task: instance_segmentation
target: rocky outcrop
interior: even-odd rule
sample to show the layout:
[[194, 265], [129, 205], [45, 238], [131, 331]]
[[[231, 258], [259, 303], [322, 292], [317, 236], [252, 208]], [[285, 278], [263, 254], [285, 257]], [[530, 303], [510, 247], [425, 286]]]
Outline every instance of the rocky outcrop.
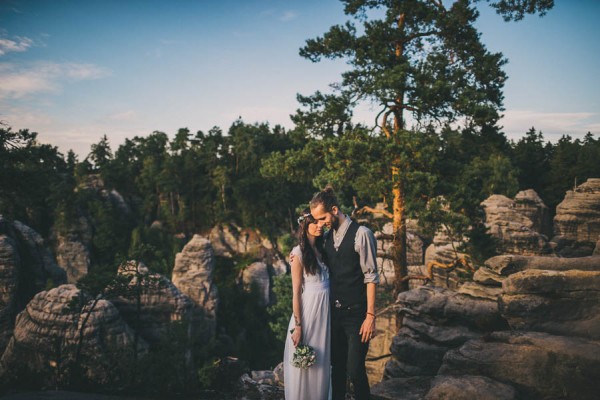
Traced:
[[65, 271], [60, 268], [56, 263], [52, 255], [46, 246], [44, 239], [34, 230], [19, 221], [14, 221], [13, 224], [18, 240], [21, 245], [22, 260], [25, 265], [26, 263], [31, 274], [28, 278], [32, 280], [34, 285], [39, 288], [44, 288], [48, 283], [49, 278], [53, 283], [58, 284], [65, 282]]
[[176, 254], [175, 264], [172, 275], [172, 282], [180, 291], [191, 299], [197, 308], [202, 311], [205, 326], [210, 335], [213, 336], [216, 328], [216, 316], [218, 304], [218, 292], [217, 287], [213, 280], [213, 273], [215, 266], [215, 261], [213, 248], [210, 242], [206, 239], [198, 235], [194, 235], [192, 239], [185, 245], [181, 252]]
[[530, 189], [518, 193], [514, 200], [502, 195], [493, 195], [481, 203], [486, 215], [486, 225], [489, 229], [489, 233], [498, 240], [497, 249], [499, 253], [528, 255], [547, 254], [551, 251], [547, 237], [543, 232], [549, 233], [549, 214], [548, 209], [535, 191]]
[[481, 400], [517, 400], [517, 394], [513, 387], [483, 376], [471, 375], [456, 376], [444, 375], [438, 375], [431, 383], [431, 388], [424, 398], [426, 400], [445, 400], [449, 399], [456, 400], [470, 400], [474, 399]]
[[422, 287], [400, 294], [397, 303], [400, 307], [402, 324], [391, 346], [392, 357], [385, 366], [384, 379], [418, 376], [435, 376], [447, 351], [461, 345], [469, 339], [480, 337], [483, 333], [508, 327], [498, 311], [496, 302], [482, 299], [475, 299], [469, 296], [460, 294], [448, 289], [433, 287]]
[[[101, 383], [109, 381], [118, 381], [118, 377], [111, 376], [115, 364], [126, 349], [131, 350], [134, 343], [134, 335], [129, 326], [124, 322], [115, 306], [110, 302], [102, 299], [95, 301], [83, 294], [73, 285], [62, 285], [51, 290], [38, 293], [18, 316], [12, 337], [0, 361], [0, 376], [5, 378], [14, 370], [25, 368], [32, 374], [38, 374], [46, 379], [56, 378], [57, 371], [63, 373], [69, 368], [75, 368], [92, 382]], [[144, 353], [148, 347], [143, 340], [138, 340], [138, 353]]]
[[503, 282], [503, 293], [499, 304], [501, 313], [507, 320], [513, 329], [548, 332], [559, 335], [578, 336], [596, 340], [600, 340], [600, 271], [583, 271], [577, 270], [561, 271], [529, 270], [517, 273], [511, 276]]
[[74, 225], [67, 228], [64, 232], [55, 230], [53, 234], [56, 245], [55, 248], [57, 262], [66, 273], [68, 283], [75, 283], [82, 277], [88, 273], [90, 266], [90, 251], [92, 240], [92, 229], [86, 217], [80, 216]]
[[219, 224], [212, 229], [209, 236], [209, 240], [213, 247], [215, 255], [230, 258], [241, 254], [253, 256], [259, 259], [266, 259], [272, 256], [273, 245], [269, 240], [263, 237], [259, 231], [247, 228], [241, 228], [233, 222], [228, 224]]
[[265, 306], [269, 305], [271, 301], [270, 288], [270, 278], [268, 265], [263, 262], [254, 262], [243, 269], [240, 274], [240, 279], [245, 290], [249, 291], [255, 291], [258, 296], [259, 305]]
[[587, 256], [592, 254], [600, 237], [600, 178], [590, 178], [586, 182], [567, 192], [563, 201], [557, 206], [554, 221], [554, 236], [552, 240], [559, 254], [568, 257], [576, 257]]
[[[170, 281], [165, 277], [159, 274], [150, 274], [147, 268], [143, 264], [132, 261], [120, 265], [118, 273], [129, 278], [127, 292], [119, 296], [111, 296], [109, 300], [113, 303], [129, 326], [136, 330], [142, 338], [152, 345], [158, 344], [168, 331], [172, 322], [179, 321], [192, 324], [193, 320], [193, 313], [194, 305], [191, 299], [185, 295]], [[209, 340], [214, 333], [214, 327], [210, 327], [210, 332], [204, 332], [207, 328], [202, 320], [202, 335], [196, 329], [193, 333], [199, 340]]]
[[577, 338], [558, 336], [535, 332], [497, 332], [483, 338], [469, 341], [459, 348], [448, 352], [444, 358], [444, 362], [438, 373], [442, 375], [466, 376], [471, 375], [484, 376], [509, 385], [518, 390], [520, 398], [535, 399], [557, 398], [585, 400], [597, 399], [597, 382], [600, 375], [600, 343]]
[[386, 380], [372, 387], [371, 388], [371, 400], [422, 400], [429, 388], [431, 379], [430, 377], [409, 377], [407, 378], [394, 378]]
[[533, 256], [502, 255], [491, 258], [485, 261], [486, 273], [490, 272], [503, 281], [508, 276], [517, 272], [534, 269], [534, 270], [540, 270], [565, 271], [573, 269], [587, 271], [600, 271], [600, 257], [596, 256], [572, 258]]
[[[435, 236], [431, 245], [429, 245], [425, 253], [425, 266], [432, 262], [436, 262], [447, 265], [452, 263], [457, 259], [465, 257], [465, 253], [458, 251], [463, 243], [461, 242], [452, 241], [444, 232], [438, 231]], [[469, 279], [473, 272], [461, 265], [454, 268], [447, 269], [434, 266], [432, 270], [433, 279], [432, 284], [435, 286], [456, 289], [464, 282], [471, 279]]]
[[20, 261], [15, 241], [7, 235], [0, 235], [0, 353], [4, 350], [12, 333], [17, 306], [18, 274], [18, 268]]
[[[392, 260], [393, 248], [393, 228], [392, 223], [386, 223], [380, 231], [374, 232], [377, 242], [377, 262], [380, 275], [380, 284], [393, 285], [395, 274]], [[420, 233], [417, 220], [411, 219], [406, 220], [407, 231], [406, 235], [407, 249], [407, 264], [409, 267], [409, 275], [421, 275], [424, 260], [425, 240]], [[409, 284], [411, 288], [422, 284], [424, 282], [411, 280]]]
[[0, 352], [5, 348], [12, 333], [15, 317], [26, 305], [33, 296], [48, 285], [65, 283], [66, 274], [55, 263], [41, 236], [27, 226], [17, 221], [8, 221], [0, 216]]

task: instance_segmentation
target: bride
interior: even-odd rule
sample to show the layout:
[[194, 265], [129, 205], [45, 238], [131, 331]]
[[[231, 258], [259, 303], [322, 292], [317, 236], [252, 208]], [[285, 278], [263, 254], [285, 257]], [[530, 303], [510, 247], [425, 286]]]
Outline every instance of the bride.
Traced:
[[[292, 250], [291, 270], [293, 295], [292, 300], [293, 314], [290, 320], [284, 352], [284, 367], [285, 399], [290, 400], [324, 400], [329, 397], [330, 375], [330, 317], [329, 294], [329, 271], [322, 259], [323, 237], [322, 227], [319, 227], [307, 207], [298, 219], [299, 225], [297, 232], [298, 245]], [[290, 364], [296, 347], [301, 343], [312, 347], [317, 355], [315, 364], [306, 369], [298, 368]]]

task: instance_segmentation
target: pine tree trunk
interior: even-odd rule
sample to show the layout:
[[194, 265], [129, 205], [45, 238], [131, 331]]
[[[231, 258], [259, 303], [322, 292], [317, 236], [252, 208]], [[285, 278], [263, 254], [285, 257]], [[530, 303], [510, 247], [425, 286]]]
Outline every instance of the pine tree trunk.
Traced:
[[402, 187], [402, 183], [400, 179], [399, 167], [393, 165], [392, 169], [393, 189], [393, 230], [394, 234], [393, 249], [393, 261], [395, 277], [394, 284], [394, 299], [400, 292], [408, 290], [408, 282], [401, 280], [408, 274], [407, 265], [406, 232], [405, 215], [405, 203], [404, 192]]

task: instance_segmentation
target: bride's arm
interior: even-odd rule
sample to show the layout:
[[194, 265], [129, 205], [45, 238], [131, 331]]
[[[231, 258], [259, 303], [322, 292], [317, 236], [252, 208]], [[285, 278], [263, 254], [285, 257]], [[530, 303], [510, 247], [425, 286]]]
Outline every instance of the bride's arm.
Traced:
[[301, 324], [302, 318], [301, 313], [302, 307], [301, 300], [303, 277], [303, 267], [297, 255], [293, 260], [291, 266], [292, 286], [293, 294], [292, 298], [293, 314], [295, 322], [295, 326], [292, 333], [292, 341], [295, 347], [301, 342], [302, 334], [302, 328]]

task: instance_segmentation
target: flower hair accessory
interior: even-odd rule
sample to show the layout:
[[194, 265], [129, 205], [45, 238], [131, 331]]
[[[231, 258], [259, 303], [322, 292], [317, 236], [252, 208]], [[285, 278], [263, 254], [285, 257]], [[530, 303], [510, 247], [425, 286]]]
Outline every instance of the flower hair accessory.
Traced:
[[304, 220], [305, 219], [310, 216], [312, 215], [309, 213], [305, 213], [307, 214], [302, 214], [304, 215], [299, 216], [297, 220], [298, 224], [301, 224]]

